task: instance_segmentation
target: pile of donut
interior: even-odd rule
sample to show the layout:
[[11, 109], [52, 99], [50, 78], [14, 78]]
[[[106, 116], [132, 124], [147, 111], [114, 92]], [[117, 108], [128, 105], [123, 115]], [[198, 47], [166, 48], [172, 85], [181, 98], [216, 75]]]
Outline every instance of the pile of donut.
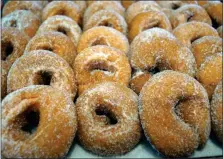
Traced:
[[107, 156], [124, 154], [130, 151], [137, 145], [144, 135], [156, 151], [163, 156], [174, 157], [189, 156], [199, 147], [204, 147], [212, 130], [219, 141], [223, 143], [222, 120], [222, 2], [218, 1], [74, 1], [8, 1], [3, 8], [2, 14], [1, 59], [1, 84], [2, 114], [1, 118], [2, 128], [2, 155], [6, 158], [50, 158], [65, 157], [76, 135], [79, 142], [85, 149], [98, 155]]

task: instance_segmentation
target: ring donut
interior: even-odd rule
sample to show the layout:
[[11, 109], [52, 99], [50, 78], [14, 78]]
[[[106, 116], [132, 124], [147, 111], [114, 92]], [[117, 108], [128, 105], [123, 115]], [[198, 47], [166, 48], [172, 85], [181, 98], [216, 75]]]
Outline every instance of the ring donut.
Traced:
[[207, 36], [215, 36], [219, 37], [218, 32], [216, 30], [206, 23], [202, 22], [189, 22], [180, 25], [173, 30], [173, 33], [174, 35], [181, 43], [189, 48], [191, 48], [191, 43], [196, 40], [202, 37]]
[[112, 28], [103, 26], [97, 26], [99, 27], [94, 27], [86, 31], [82, 34], [78, 44], [77, 51], [79, 53], [85, 49], [92, 46], [99, 45], [107, 45], [118, 49], [127, 54], [129, 50], [129, 44], [128, 40], [125, 35], [118, 31]]
[[8, 95], [2, 102], [2, 115], [1, 119], [2, 125], [1, 130], [2, 156], [5, 158], [60, 158], [64, 157], [67, 153], [74, 137], [76, 132], [77, 127], [76, 114], [75, 107], [72, 100], [67, 94], [52, 87], [48, 86], [30, 86], [18, 90]]
[[223, 122], [222, 114], [223, 110], [222, 112], [222, 81], [220, 81], [220, 82], [216, 87], [216, 88], [212, 97], [211, 106], [211, 113], [212, 125], [212, 129], [217, 137], [219, 141], [223, 143], [223, 135], [222, 120]]
[[38, 30], [37, 34], [40, 34], [46, 32], [53, 31], [60, 32], [68, 36], [74, 44], [76, 48], [77, 47], [80, 36], [82, 32], [81, 29], [77, 23], [70, 18], [66, 16], [57, 15], [55, 16], [50, 17], [42, 23]]
[[18, 29], [26, 34], [30, 37], [33, 37], [38, 29], [40, 24], [40, 19], [36, 16], [30, 11], [24, 10], [17, 10], [8, 14], [2, 18], [2, 27], [13, 27]]
[[223, 30], [222, 26], [221, 26], [217, 28], [218, 33], [221, 38], [223, 38], [223, 35], [222, 30]]
[[210, 109], [208, 97], [206, 92], [202, 85], [193, 78], [185, 74], [173, 71], [168, 70], [157, 74], [152, 77], [143, 87], [140, 93], [139, 99], [140, 107], [139, 112], [142, 126], [145, 134], [147, 138], [157, 151], [158, 150], [161, 154], [170, 157], [179, 157], [191, 155], [198, 146], [203, 146], [208, 139], [210, 132]]
[[221, 81], [222, 77], [222, 52], [220, 53], [214, 54], [210, 56], [206, 57], [205, 61], [203, 62], [197, 72], [196, 77], [199, 82], [203, 85], [206, 90], [208, 94], [209, 98], [211, 98], [216, 87], [219, 82]]
[[24, 33], [15, 28], [2, 28], [1, 42], [1, 98], [3, 98], [6, 96], [7, 92], [7, 78], [8, 72], [11, 66], [17, 58], [18, 58], [22, 55], [29, 40], [29, 37]]
[[51, 51], [64, 59], [72, 66], [74, 60], [76, 56], [76, 48], [72, 41], [65, 35], [61, 33], [57, 32], [44, 32], [46, 33], [39, 34], [32, 38], [29, 42], [26, 47], [25, 52], [26, 53], [33, 50], [46, 50]]
[[41, 50], [34, 50], [20, 57], [12, 66], [8, 74], [7, 81], [7, 92], [9, 93], [24, 87], [31, 85], [49, 85], [60, 90], [68, 92], [71, 98], [74, 98], [77, 90], [75, 82], [74, 74], [73, 70], [66, 61], [57, 55], [49, 51]]
[[116, 12], [112, 10], [100, 10], [92, 15], [84, 25], [84, 29], [85, 31], [96, 26], [106, 26], [111, 27], [123, 33], [123, 34], [127, 34], [127, 25], [125, 21], [124, 17], [123, 17], [119, 14]]
[[86, 49], [79, 54], [77, 56], [75, 60], [73, 68], [74, 68], [75, 76], [78, 86], [78, 94], [80, 95], [83, 91], [87, 89], [94, 84], [107, 81], [114, 81], [126, 86], [128, 86], [131, 75], [131, 68], [128, 59], [124, 53], [119, 50], [112, 47], [99, 45], [98, 46], [94, 46]]
[[134, 148], [139, 141], [141, 137], [141, 130], [140, 123], [138, 115], [138, 96], [130, 89], [117, 83], [109, 82], [104, 82], [86, 91], [78, 98], [76, 103], [77, 107], [78, 123], [78, 136], [81, 144], [88, 150], [96, 154], [105, 156], [112, 155], [120, 155], [128, 152]]

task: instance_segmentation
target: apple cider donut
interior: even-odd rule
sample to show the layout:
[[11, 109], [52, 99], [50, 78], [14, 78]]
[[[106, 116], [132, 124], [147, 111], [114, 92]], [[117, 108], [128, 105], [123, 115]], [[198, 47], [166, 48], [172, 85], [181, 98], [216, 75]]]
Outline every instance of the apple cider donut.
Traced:
[[154, 28], [152, 27], [157, 27], [165, 29], [171, 32], [172, 30], [171, 24], [168, 18], [163, 12], [159, 11], [154, 11], [150, 10], [152, 11], [144, 12], [140, 13], [134, 17], [129, 26], [129, 40], [132, 41], [135, 37], [136, 36], [141, 32], [147, 29]]
[[220, 53], [218, 53], [211, 56], [208, 56], [205, 60], [201, 65], [196, 75], [197, 80], [203, 85], [207, 92], [209, 96], [210, 99], [212, 96], [217, 84], [221, 81], [222, 77], [222, 52]]
[[222, 121], [223, 123], [222, 112], [223, 112], [222, 109], [222, 81], [220, 81], [218, 85], [217, 84], [216, 88], [212, 97], [211, 106], [211, 113], [212, 125], [212, 129], [220, 142], [223, 143], [223, 130]]
[[65, 35], [61, 33], [57, 32], [44, 32], [46, 33], [39, 34], [32, 38], [29, 42], [26, 47], [25, 52], [26, 53], [33, 50], [46, 50], [51, 51], [64, 59], [72, 66], [74, 60], [76, 56], [76, 48], [72, 41]]
[[194, 21], [204, 22], [210, 25], [212, 25], [212, 22], [208, 14], [205, 10], [205, 9], [198, 5], [192, 4], [187, 4], [189, 5], [185, 5], [174, 11], [170, 18], [171, 23], [174, 29], [175, 28], [178, 26], [178, 25], [189, 22]]
[[75, 82], [74, 74], [73, 70], [66, 61], [57, 55], [49, 51], [43, 50], [34, 50], [20, 57], [12, 66], [10, 70], [8, 75], [7, 86], [7, 92], [9, 93], [21, 88], [31, 85], [49, 85], [60, 90], [68, 92], [71, 98], [74, 98], [77, 90]]
[[162, 154], [169, 157], [177, 157], [188, 156], [192, 154], [198, 146], [203, 146], [208, 139], [210, 132], [210, 109], [209, 102], [207, 94], [205, 90], [200, 83], [193, 78], [185, 74], [169, 70], [157, 74], [152, 77], [143, 87], [140, 93], [139, 100], [140, 105], [139, 112], [142, 126], [145, 134], [150, 143]]
[[209, 36], [205, 36], [193, 42], [191, 46], [191, 51], [193, 52], [197, 65], [198, 69], [200, 66], [204, 61], [206, 57], [217, 53], [222, 52], [222, 39], [219, 37]]
[[191, 43], [196, 40], [202, 37], [207, 36], [215, 36], [219, 37], [218, 32], [212, 27], [206, 23], [202, 22], [197, 22], [193, 21], [195, 22], [190, 22], [182, 24], [177, 27], [173, 30], [173, 33], [176, 37], [183, 45], [189, 47], [187, 48], [191, 48]]
[[30, 86], [18, 90], [8, 95], [2, 102], [2, 111], [1, 124], [2, 122], [1, 132], [2, 156], [5, 158], [63, 158], [67, 153], [71, 145], [75, 135], [77, 128], [76, 110], [72, 100], [66, 93], [52, 87], [48, 86]]
[[39, 17], [41, 17], [42, 8], [43, 8], [40, 4], [35, 1], [8, 1], [5, 5], [3, 9], [2, 15], [4, 16], [16, 10], [27, 10], [31, 11], [31, 12]]
[[81, 29], [77, 23], [70, 18], [66, 16], [57, 15], [55, 16], [50, 17], [42, 23], [38, 30], [37, 34], [40, 34], [46, 32], [53, 31], [60, 32], [64, 34], [70, 38], [73, 43], [74, 43], [75, 47], [77, 47], [80, 36], [82, 32]]
[[100, 45], [96, 46], [94, 46], [86, 49], [79, 54], [78, 54], [76, 58], [73, 66], [78, 86], [78, 94], [80, 95], [83, 91], [87, 89], [94, 84], [107, 81], [114, 81], [126, 86], [128, 86], [131, 74], [131, 68], [128, 59], [125, 54], [121, 51], [112, 47]]
[[62, 15], [70, 17], [72, 19], [79, 24], [80, 24], [80, 20], [81, 16], [80, 10], [78, 5], [71, 1], [53, 1], [49, 3], [48, 3], [44, 9], [43, 8], [42, 17], [42, 21], [44, 21], [48, 18], [55, 15]]
[[12, 27], [16, 28], [25, 33], [30, 37], [33, 37], [38, 29], [40, 24], [41, 24], [40, 19], [36, 16], [30, 11], [24, 10], [17, 10], [13, 12], [12, 12], [9, 14], [8, 14], [2, 18], [2, 27]]
[[124, 86], [117, 83], [111, 82], [104, 82], [84, 92], [77, 100], [78, 130], [78, 136], [81, 144], [88, 150], [96, 154], [105, 156], [112, 155], [119, 155], [124, 154], [128, 152], [134, 148], [139, 141], [141, 137], [141, 130], [140, 123], [138, 115], [138, 96], [130, 89]]
[[198, 3], [194, 0], [193, 1], [189, 1], [185, 0], [187, 1], [181, 0], [177, 1], [156, 1], [161, 7], [167, 9], [171, 10], [175, 10], [183, 6], [183, 5], [192, 4], [196, 4]]
[[2, 28], [1, 42], [1, 98], [4, 98], [6, 94], [7, 90], [7, 78], [8, 72], [11, 66], [17, 58], [18, 58], [22, 55], [29, 40], [29, 37], [24, 33], [15, 28]]
[[223, 30], [222, 26], [221, 26], [217, 28], [218, 33], [221, 38], [223, 38], [223, 35], [222, 30]]
[[82, 34], [78, 44], [77, 52], [79, 53], [85, 49], [86, 48], [97, 45], [107, 45], [118, 49], [127, 54], [129, 50], [129, 44], [128, 40], [125, 35], [118, 31], [112, 28], [103, 26], [96, 26], [98, 27], [94, 27], [86, 31]]
[[123, 34], [127, 34], [127, 25], [125, 21], [124, 17], [123, 17], [119, 14], [116, 12], [112, 10], [101, 10], [92, 15], [84, 25], [84, 30], [87, 30], [93, 27], [98, 26], [106, 26], [111, 27], [123, 33]]

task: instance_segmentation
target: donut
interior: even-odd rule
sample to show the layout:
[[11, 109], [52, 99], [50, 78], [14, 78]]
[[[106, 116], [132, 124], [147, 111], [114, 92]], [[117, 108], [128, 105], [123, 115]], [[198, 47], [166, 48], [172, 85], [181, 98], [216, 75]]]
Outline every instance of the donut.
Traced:
[[215, 89], [215, 88], [222, 78], [222, 52], [220, 53], [218, 53], [211, 56], [206, 57], [205, 61], [203, 62], [197, 72], [196, 77], [199, 82], [203, 85], [206, 90], [210, 99], [212, 95]]
[[7, 78], [8, 72], [11, 66], [17, 58], [18, 58], [22, 55], [29, 40], [29, 37], [24, 33], [15, 28], [2, 28], [1, 33], [2, 33], [1, 38], [1, 98], [4, 98], [6, 94], [7, 88]]
[[185, 74], [178, 72], [168, 70], [157, 74], [152, 77], [143, 87], [140, 93], [139, 100], [140, 105], [139, 112], [141, 122], [144, 132], [148, 140], [158, 152], [168, 157], [183, 157], [191, 155], [195, 150], [199, 146], [203, 146], [208, 139], [210, 132], [210, 109], [208, 97], [206, 92], [202, 85], [193, 78]]
[[179, 0], [181, 1], [156, 1], [161, 7], [167, 9], [174, 10], [178, 9], [184, 5], [191, 4], [197, 4], [197, 1], [193, 0], [195, 1]]
[[38, 30], [37, 34], [41, 34], [45, 32], [53, 31], [60, 32], [68, 36], [74, 44], [76, 48], [81, 34], [82, 33], [81, 29], [77, 23], [70, 18], [66, 16], [57, 15], [55, 16], [50, 17], [42, 23]]
[[124, 11], [126, 10], [122, 7], [122, 5], [117, 1], [96, 1], [94, 2], [89, 6], [88, 7], [85, 11], [83, 19], [83, 24], [87, 23], [88, 19], [97, 12], [101, 10], [112, 10], [120, 14], [120, 15], [124, 17], [125, 13]]
[[135, 3], [134, 3], [130, 6], [129, 7], [126, 12], [126, 20], [127, 24], [130, 24], [134, 17], [140, 13], [145, 12], [152, 11], [150, 10], [160, 11], [161, 9], [161, 7], [154, 1], [139, 1]]
[[210, 36], [205, 36], [193, 42], [191, 46], [191, 51], [193, 52], [197, 65], [198, 69], [200, 66], [204, 61], [206, 57], [217, 53], [222, 52], [222, 39], [218, 37]]
[[91, 87], [92, 85], [107, 81], [113, 81], [123, 85], [128, 86], [131, 75], [131, 68], [128, 59], [123, 52], [119, 50], [112, 47], [99, 45], [98, 46], [94, 46], [87, 48], [77, 55], [73, 66], [75, 75], [75, 79], [77, 80], [78, 89], [78, 93], [79, 95], [85, 90]]
[[80, 142], [84, 147], [86, 149], [96, 154], [104, 156], [119, 155], [126, 153], [133, 149], [139, 141], [141, 137], [141, 130], [140, 123], [138, 115], [138, 96], [130, 89], [124, 86], [117, 83], [111, 82], [104, 82], [86, 91], [78, 98], [76, 103], [77, 107], [78, 127], [78, 132], [77, 134]]
[[71, 65], [72, 65], [74, 60], [76, 56], [76, 48], [72, 41], [67, 36], [62, 33], [58, 32], [54, 32], [50, 31], [52, 32], [47, 32], [40, 34], [37, 35], [32, 38], [27, 45], [25, 51], [25, 53], [29, 52], [33, 50], [46, 50], [51, 51], [64, 59]]
[[216, 87], [216, 88], [212, 97], [211, 106], [211, 116], [212, 129], [214, 132], [216, 136], [221, 143], [223, 143], [223, 135], [222, 120], [223, 122], [222, 114], [223, 110], [222, 112], [222, 81], [220, 81], [220, 82]]
[[5, 5], [3, 9], [2, 14], [4, 16], [16, 10], [27, 10], [31, 11], [31, 12], [39, 17], [41, 17], [42, 7], [40, 4], [35, 1], [8, 1]]
[[79, 24], [80, 24], [81, 12], [78, 5], [74, 3], [71, 1], [53, 1], [49, 3], [48, 3], [44, 9], [43, 8], [42, 15], [42, 21], [44, 21], [48, 18], [52, 16], [58, 15], [62, 15], [70, 17], [72, 19]]
[[64, 91], [68, 92], [71, 98], [74, 98], [77, 90], [75, 82], [74, 74], [73, 70], [66, 61], [57, 55], [49, 51], [43, 50], [34, 50], [20, 57], [12, 66], [8, 74], [7, 81], [7, 92], [9, 93], [24, 87], [31, 85], [49, 85], [62, 91]]
[[26, 33], [29, 37], [33, 37], [38, 29], [38, 28], [40, 24], [40, 19], [36, 16], [30, 11], [24, 10], [17, 10], [8, 14], [2, 18], [2, 27], [13, 27], [19, 29], [21, 31]]
[[205, 10], [201, 6], [193, 4], [187, 4], [189, 5], [185, 5], [174, 11], [170, 18], [171, 23], [173, 28], [176, 28], [178, 25], [189, 22], [194, 21], [204, 22], [210, 25], [212, 25], [212, 22], [209, 16]]
[[77, 51], [79, 53], [85, 49], [86, 48], [96, 45], [107, 45], [118, 49], [127, 54], [129, 50], [129, 45], [128, 40], [125, 36], [125, 35], [118, 31], [112, 28], [103, 26], [97, 26], [99, 27], [94, 27], [86, 31], [82, 34], [78, 44]]
[[191, 43], [196, 40], [204, 36], [215, 36], [219, 37], [218, 32], [216, 30], [206, 23], [202, 22], [197, 22], [193, 21], [191, 22], [185, 23], [180, 25], [173, 30], [173, 33], [180, 42], [184, 45], [190, 48], [191, 47]]
[[207, 4], [209, 0], [198, 0], [197, 3], [201, 6], [203, 7], [203, 5]]
[[18, 90], [8, 95], [2, 102], [2, 115], [1, 120], [2, 124], [1, 131], [2, 156], [5, 158], [62, 158], [68, 151], [76, 132], [77, 126], [76, 112], [75, 107], [72, 100], [66, 93], [49, 86], [30, 86]]
[[136, 36], [141, 32], [147, 29], [154, 28], [152, 27], [157, 27], [165, 29], [171, 32], [172, 30], [171, 24], [169, 20], [165, 14], [163, 12], [159, 11], [154, 11], [150, 10], [152, 11], [144, 12], [140, 13], [134, 17], [129, 26], [129, 36], [128, 36], [130, 41], [132, 41], [135, 37]]
[[218, 33], [221, 38], [223, 38], [223, 35], [222, 30], [223, 30], [222, 26], [221, 26], [217, 28]]
[[128, 7], [134, 3], [135, 3], [135, 0], [121, 0], [121, 2], [122, 6], [126, 9], [128, 9]]
[[96, 26], [106, 26], [111, 27], [123, 33], [123, 34], [127, 34], [127, 25], [125, 21], [124, 17], [123, 17], [119, 14], [116, 12], [112, 10], [100, 10], [92, 15], [85, 24], [84, 26], [84, 30], [87, 30]]

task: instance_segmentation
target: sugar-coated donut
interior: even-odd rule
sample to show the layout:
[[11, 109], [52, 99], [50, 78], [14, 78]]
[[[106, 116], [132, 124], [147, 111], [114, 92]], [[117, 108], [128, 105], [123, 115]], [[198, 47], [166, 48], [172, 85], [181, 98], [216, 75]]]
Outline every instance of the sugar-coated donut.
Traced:
[[193, 42], [191, 46], [191, 51], [193, 52], [197, 65], [198, 69], [200, 66], [204, 61], [206, 57], [217, 53], [222, 52], [222, 39], [220, 37], [210, 36], [205, 36]]
[[94, 153], [105, 156], [112, 155], [120, 155], [128, 152], [134, 148], [139, 141], [141, 137], [141, 130], [140, 123], [138, 115], [138, 96], [130, 89], [124, 86], [117, 83], [109, 82], [104, 82], [86, 91], [78, 98], [76, 103], [77, 107], [78, 123], [78, 136], [81, 144], [88, 150]]
[[134, 17], [140, 13], [150, 11], [152, 10], [159, 11], [161, 10], [161, 7], [154, 1], [139, 1], [135, 3], [134, 3], [131, 5], [129, 7], [126, 12], [126, 20], [127, 24], [130, 24]]
[[195, 22], [190, 22], [182, 24], [177, 27], [173, 30], [173, 33], [180, 42], [184, 45], [190, 48], [191, 47], [191, 43], [196, 40], [204, 36], [215, 36], [219, 37], [218, 32], [212, 27], [206, 23], [202, 22], [197, 22], [193, 21]]
[[26, 47], [25, 52], [26, 53], [33, 50], [46, 50], [51, 51], [60, 56], [64, 59], [72, 66], [74, 60], [76, 56], [76, 48], [72, 41], [65, 35], [61, 33], [57, 32], [54, 32], [50, 31], [52, 32], [47, 32], [40, 34], [37, 35], [30, 40]]
[[151, 9], [151, 11], [139, 13], [139, 14], [135, 16], [129, 25], [129, 34], [128, 36], [130, 41], [132, 41], [135, 37], [136, 36], [141, 32], [147, 29], [154, 28], [152, 27], [157, 27], [162, 28], [171, 32], [172, 30], [171, 24], [168, 18], [163, 12], [159, 11], [152, 11]]
[[126, 9], [128, 9], [129, 6], [136, 2], [135, 0], [121, 0], [121, 2], [122, 6]]
[[223, 38], [223, 36], [222, 29], [223, 31], [222, 24], [221, 26], [217, 28], [218, 33], [221, 38]]
[[97, 1], [93, 2], [90, 6], [89, 5], [85, 12], [84, 15], [83, 20], [83, 24], [87, 23], [88, 19], [97, 12], [101, 10], [112, 10], [118, 13], [122, 16], [124, 17], [125, 11], [125, 10], [122, 6], [118, 1]]
[[218, 24], [218, 25], [222, 25], [222, 17], [223, 19], [222, 14], [222, 6], [223, 8], [222, 2], [218, 1], [208, 1], [208, 3], [203, 6], [206, 10], [212, 19], [216, 21]]
[[100, 26], [96, 27], [94, 27], [86, 31], [82, 34], [78, 44], [77, 52], [79, 53], [85, 49], [86, 48], [96, 45], [107, 45], [118, 49], [122, 51], [127, 54], [129, 50], [129, 44], [128, 40], [125, 35], [118, 31], [110, 27]]
[[4, 6], [2, 13], [3, 17], [4, 16], [16, 10], [28, 10], [32, 12], [32, 13], [36, 15], [40, 18], [41, 16], [42, 8], [43, 8], [40, 4], [35, 1], [8, 1]]
[[67, 16], [74, 20], [75, 21], [79, 24], [81, 23], [80, 19], [81, 17], [81, 13], [78, 5], [75, 3], [71, 1], [53, 1], [49, 3], [48, 3], [44, 9], [43, 8], [42, 17], [42, 21], [44, 21], [49, 17], [56, 15], [62, 15]]
[[94, 84], [107, 81], [114, 81], [126, 86], [128, 86], [131, 75], [131, 68], [128, 59], [125, 54], [121, 51], [112, 47], [100, 45], [96, 46], [94, 46], [84, 50], [79, 54], [77, 56], [75, 60], [73, 68], [74, 68], [75, 76], [78, 86], [78, 94], [80, 95], [83, 91], [87, 89]]
[[191, 155], [198, 146], [203, 146], [206, 142], [209, 136], [210, 132], [210, 109], [209, 102], [207, 94], [205, 90], [200, 83], [193, 78], [185, 74], [173, 71], [168, 70], [157, 74], [152, 77], [143, 87], [140, 93], [139, 99], [140, 107], [139, 112], [142, 126], [145, 134], [147, 138], [157, 151], [158, 150], [161, 154], [170, 157], [178, 157]]
[[183, 6], [183, 5], [192, 4], [197, 4], [197, 1], [193, 0], [194, 1], [187, 1], [189, 0], [183, 1], [185, 0], [180, 0], [178, 1], [156, 1], [161, 7], [167, 9], [171, 10], [175, 10]]
[[106, 26], [111, 27], [123, 33], [123, 34], [127, 34], [127, 25], [125, 21], [124, 17], [123, 17], [119, 14], [116, 12], [112, 10], [100, 10], [92, 15], [84, 25], [84, 30], [87, 30], [93, 27], [98, 26]]
[[2, 111], [1, 124], [2, 122], [1, 130], [2, 156], [5, 158], [63, 158], [67, 153], [75, 135], [77, 127], [76, 111], [73, 102], [70, 97], [66, 93], [52, 87], [48, 86], [30, 86], [18, 90], [8, 95], [2, 102]]
[[81, 29], [77, 23], [70, 18], [66, 16], [57, 15], [55, 16], [50, 17], [42, 23], [38, 30], [37, 34], [40, 34], [45, 32], [52, 31], [61, 32], [69, 37], [72, 41], [77, 48], [77, 45], [81, 34], [82, 33]]
[[38, 29], [38, 28], [40, 24], [40, 19], [36, 16], [30, 11], [24, 10], [17, 10], [13, 12], [12, 12], [9, 14], [8, 14], [2, 18], [2, 27], [13, 27], [19, 29], [21, 31], [25, 32], [29, 37], [33, 37]]
[[34, 50], [20, 57], [12, 66], [8, 74], [7, 81], [7, 93], [9, 93], [21, 88], [31, 85], [49, 85], [62, 91], [66, 91], [71, 96], [69, 97], [74, 98], [77, 90], [75, 82], [74, 74], [73, 70], [66, 61], [57, 55], [49, 51], [43, 50]]
[[216, 86], [221, 80], [222, 78], [222, 51], [221, 53], [213, 54], [212, 56], [208, 56], [205, 60], [201, 65], [196, 75], [197, 80], [203, 85], [206, 90], [210, 99], [212, 96]]
[[197, 3], [201, 6], [203, 7], [203, 5], [207, 4], [209, 0], [198, 0]]
[[6, 94], [7, 90], [7, 78], [8, 72], [11, 66], [17, 58], [18, 58], [22, 55], [29, 40], [29, 37], [24, 33], [15, 28], [2, 28], [1, 33], [2, 33], [1, 38], [1, 98], [4, 98]]
[[216, 87], [216, 88], [212, 97], [211, 106], [211, 113], [212, 125], [212, 129], [217, 137], [219, 141], [223, 143], [223, 128], [222, 124], [223, 122], [222, 111], [223, 113], [222, 108], [222, 81], [220, 81], [220, 82]]
[[171, 23], [174, 29], [175, 28], [178, 26], [178, 25], [189, 22], [194, 21], [204, 22], [210, 25], [212, 25], [212, 22], [208, 14], [205, 10], [205, 9], [198, 5], [192, 4], [187, 4], [189, 5], [185, 5], [174, 11], [170, 18]]

